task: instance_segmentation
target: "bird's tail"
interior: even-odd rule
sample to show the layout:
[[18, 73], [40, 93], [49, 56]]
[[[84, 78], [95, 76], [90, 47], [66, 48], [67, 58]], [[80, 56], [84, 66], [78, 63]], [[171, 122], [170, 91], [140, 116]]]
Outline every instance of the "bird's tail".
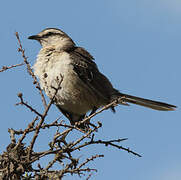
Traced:
[[126, 94], [124, 94], [120, 93], [121, 98], [120, 98], [123, 103], [119, 103], [122, 104], [124, 104], [124, 102], [129, 103], [131, 103], [139, 105], [150, 108], [157, 110], [164, 111], [170, 111], [175, 110], [176, 106], [174, 105], [169, 104], [161, 102], [151, 100], [138, 97]]

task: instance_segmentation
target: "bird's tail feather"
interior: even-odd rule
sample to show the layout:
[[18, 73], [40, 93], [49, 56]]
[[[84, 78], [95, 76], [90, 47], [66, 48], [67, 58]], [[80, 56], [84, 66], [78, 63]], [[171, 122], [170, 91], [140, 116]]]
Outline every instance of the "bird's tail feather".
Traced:
[[[121, 92], [121, 101], [129, 103], [131, 103], [139, 105], [150, 108], [157, 110], [164, 111], [170, 111], [175, 110], [176, 106], [174, 105], [169, 104], [161, 102], [151, 100], [138, 97], [126, 94], [122, 94]], [[121, 102], [120, 104], [122, 104]]]

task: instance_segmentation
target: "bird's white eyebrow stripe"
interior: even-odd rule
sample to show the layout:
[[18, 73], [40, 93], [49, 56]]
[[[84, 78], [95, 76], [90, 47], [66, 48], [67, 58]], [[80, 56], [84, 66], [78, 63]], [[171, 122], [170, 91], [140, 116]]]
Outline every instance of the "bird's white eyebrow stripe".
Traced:
[[46, 37], [54, 35], [58, 35], [65, 36], [63, 34], [55, 32], [47, 32], [47, 33], [42, 35], [42, 37]]

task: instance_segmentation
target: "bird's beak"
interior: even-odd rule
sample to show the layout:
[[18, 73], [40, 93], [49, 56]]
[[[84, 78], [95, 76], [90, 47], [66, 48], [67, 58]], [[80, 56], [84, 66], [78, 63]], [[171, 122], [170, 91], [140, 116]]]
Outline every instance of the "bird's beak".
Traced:
[[41, 38], [37, 35], [31, 35], [33, 36], [29, 36], [28, 39], [35, 40], [39, 40]]

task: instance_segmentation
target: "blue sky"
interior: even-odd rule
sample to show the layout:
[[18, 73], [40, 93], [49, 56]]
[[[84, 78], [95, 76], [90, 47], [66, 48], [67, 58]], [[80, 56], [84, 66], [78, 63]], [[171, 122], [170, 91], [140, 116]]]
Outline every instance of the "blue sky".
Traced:
[[[1, 22], [0, 37], [1, 57], [0, 66], [21, 63], [22, 59], [20, 55], [17, 51], [17, 42], [14, 33], [18, 31], [30, 62], [33, 64], [40, 47], [38, 43], [28, 40], [27, 36], [37, 33], [45, 28], [50, 27], [60, 28], [71, 36], [78, 46], [83, 46], [93, 55], [101, 71], [109, 77], [115, 87], [121, 91], [130, 94], [167, 102], [181, 107], [180, 97], [181, 87], [180, 79], [181, 73], [180, 69], [181, 65], [181, 1], [177, 0], [98, 0], [93, 0], [89, 1], [81, 0], [72, 1], [68, 0], [62, 0], [46, 1], [40, 0], [22, 1], [24, 0], [14, 1], [7, 0], [0, 2], [0, 12]], [[104, 139], [112, 139], [122, 137], [127, 137], [128, 141], [123, 143], [123, 145], [130, 148], [143, 155], [142, 159], [135, 157], [130, 154], [110, 148], [100, 147], [90, 149], [88, 153], [101, 153], [105, 154], [104, 159], [100, 159], [90, 164], [98, 169], [98, 173], [94, 174], [92, 178], [98, 180], [102, 179], [106, 180], [111, 179], [144, 180], [176, 180], [181, 179], [181, 158], [180, 154], [181, 150], [180, 135], [181, 120], [180, 118], [181, 112], [179, 107], [175, 112], [160, 112], [132, 105], [129, 107], [124, 107], [120, 106], [116, 108], [117, 114], [112, 114], [110, 110], [105, 112], [93, 119], [93, 121], [99, 120], [104, 124], [97, 136]], [[19, 101], [16, 95], [19, 92], [23, 92], [25, 99], [41, 110], [39, 95], [32, 88], [31, 78], [27, 76], [23, 66], [0, 74], [1, 88], [0, 98], [1, 100], [1, 124], [0, 128], [1, 136], [1, 146], [0, 151], [3, 151], [10, 141], [7, 131], [9, 127], [21, 129], [25, 127], [32, 120], [32, 115], [25, 108], [13, 105]], [[59, 116], [58, 110], [54, 106], [48, 116], [52, 119]], [[47, 139], [46, 134], [42, 133], [41, 140], [42, 144], [46, 144]], [[72, 176], [67, 176], [64, 180], [71, 180]], [[79, 179], [75, 177], [72, 179]]]

